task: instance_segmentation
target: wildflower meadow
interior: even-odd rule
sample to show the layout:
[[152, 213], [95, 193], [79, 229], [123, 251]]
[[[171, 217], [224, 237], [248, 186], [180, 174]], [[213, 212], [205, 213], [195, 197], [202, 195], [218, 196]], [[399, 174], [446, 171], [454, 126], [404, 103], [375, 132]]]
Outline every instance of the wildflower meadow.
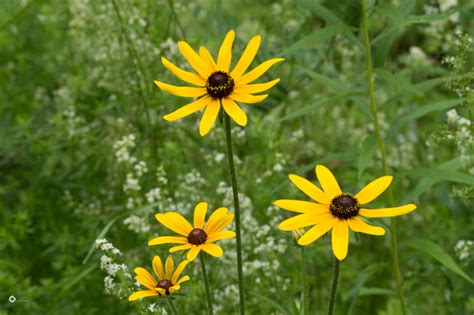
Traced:
[[307, 0], [258, 1], [114, 0], [1, 0], [0, 13], [0, 315], [110, 314], [211, 315], [217, 314], [280, 315], [341, 314], [396, 315], [474, 315], [474, 2], [467, 0], [365, 0], [343, 1]]

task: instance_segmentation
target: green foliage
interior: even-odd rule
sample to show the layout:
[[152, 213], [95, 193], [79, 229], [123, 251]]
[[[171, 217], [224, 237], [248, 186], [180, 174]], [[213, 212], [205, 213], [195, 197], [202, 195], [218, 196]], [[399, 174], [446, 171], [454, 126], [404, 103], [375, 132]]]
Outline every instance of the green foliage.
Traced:
[[[146, 247], [148, 239], [169, 233], [153, 218], [156, 212], [178, 211], [189, 218], [196, 202], [207, 201], [212, 209], [232, 204], [224, 153], [224, 130], [218, 121], [209, 136], [201, 138], [197, 131], [198, 113], [172, 124], [160, 118], [188, 101], [162, 92], [153, 85], [154, 78], [174, 84], [178, 82], [160, 63], [161, 55], [186, 68], [175, 43], [184, 38], [195, 48], [205, 44], [215, 56], [222, 38], [231, 27], [236, 29], [233, 64], [254, 34], [262, 34], [262, 45], [254, 64], [273, 57], [286, 57], [286, 61], [272, 68], [261, 82], [282, 78], [263, 103], [245, 106], [250, 122], [245, 129], [234, 126], [236, 165], [242, 203], [245, 263], [249, 314], [300, 314], [301, 304], [300, 252], [289, 233], [279, 231], [276, 225], [289, 215], [271, 204], [278, 198], [305, 198], [291, 184], [286, 176], [293, 172], [315, 182], [314, 166], [322, 162], [333, 170], [346, 190], [355, 193], [371, 180], [383, 175], [369, 105], [364, 45], [360, 32], [360, 7], [357, 2], [300, 0], [296, 1], [80, 1], [6, 1], [0, 5], [0, 314], [149, 314], [168, 307], [165, 300], [146, 299], [132, 304], [125, 299], [134, 290], [133, 269], [139, 265], [150, 270], [153, 255], [167, 255], [167, 246]], [[473, 50], [474, 7], [470, 1], [368, 1], [369, 26], [375, 70], [374, 80], [381, 127], [387, 149], [389, 170], [395, 179], [392, 188], [397, 204], [416, 202], [418, 210], [399, 219], [400, 261], [408, 308], [412, 314], [471, 314], [474, 310], [474, 270], [472, 201], [474, 197], [473, 92]], [[336, 313], [341, 314], [401, 314], [390, 266], [390, 235], [378, 237], [359, 235], [351, 240], [349, 256], [343, 261]], [[307, 248], [307, 276], [311, 314], [325, 314], [331, 276], [330, 236]], [[224, 242], [224, 258], [209, 260], [209, 274], [217, 314], [237, 313], [237, 293], [234, 242]], [[190, 278], [175, 303], [183, 314], [202, 314], [205, 309], [204, 288], [197, 264], [188, 266]], [[102, 246], [96, 240], [106, 238], [118, 251]], [[372, 207], [388, 205], [385, 194]], [[14, 304], [7, 301], [11, 294], [18, 298]], [[385, 219], [377, 224], [386, 227]]]

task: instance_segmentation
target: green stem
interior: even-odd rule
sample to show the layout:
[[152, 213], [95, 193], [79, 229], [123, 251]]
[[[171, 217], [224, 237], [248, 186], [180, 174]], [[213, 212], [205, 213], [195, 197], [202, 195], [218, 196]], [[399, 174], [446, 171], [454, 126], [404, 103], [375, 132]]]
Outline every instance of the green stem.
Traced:
[[[367, 12], [365, 0], [361, 0], [362, 20], [362, 28], [366, 53], [368, 91], [370, 99], [370, 103], [378, 145], [381, 156], [384, 174], [388, 176], [388, 168], [384, 141], [380, 129], [377, 112], [377, 105], [375, 95], [375, 89], [373, 76], [371, 51], [368, 28]], [[393, 266], [401, 308], [404, 315], [407, 315], [404, 299], [398, 253], [398, 244], [396, 228], [396, 218], [391, 218], [391, 223], [390, 227], [391, 235], [391, 251]], [[388, 192], [389, 202], [392, 206], [394, 202], [393, 192], [390, 188]]]
[[306, 315], [307, 313], [307, 308], [308, 300], [307, 293], [308, 295], [306, 276], [306, 264], [305, 247], [301, 245], [301, 267], [302, 287], [302, 315]]
[[173, 300], [170, 298], [166, 299], [168, 300], [168, 303], [173, 314], [178, 315], [179, 315], [179, 313], [174, 304]]
[[201, 268], [205, 285], [206, 294], [208, 307], [208, 314], [211, 315], [213, 314], [213, 309], [209, 282], [206, 270], [205, 261], [205, 255], [201, 250], [200, 256]]
[[332, 315], [334, 311], [335, 307], [335, 304], [337, 289], [339, 277], [340, 261], [335, 257], [334, 258], [334, 265], [333, 278], [331, 287], [331, 291], [329, 301], [328, 311], [328, 315]]
[[245, 314], [245, 304], [244, 289], [243, 270], [242, 255], [241, 232], [241, 224], [240, 209], [237, 185], [236, 174], [235, 172], [233, 155], [232, 144], [230, 120], [228, 114], [224, 113], [224, 126], [225, 130], [226, 138], [227, 155], [232, 187], [234, 204], [235, 212], [236, 234], [237, 257], [238, 271], [239, 290], [240, 308], [240, 314], [243, 315]]

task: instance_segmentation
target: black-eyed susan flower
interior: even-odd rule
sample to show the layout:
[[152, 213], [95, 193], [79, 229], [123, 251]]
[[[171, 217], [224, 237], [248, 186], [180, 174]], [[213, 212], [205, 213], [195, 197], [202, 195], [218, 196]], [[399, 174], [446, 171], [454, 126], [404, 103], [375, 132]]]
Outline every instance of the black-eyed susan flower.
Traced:
[[298, 245], [309, 245], [332, 229], [332, 246], [334, 254], [339, 260], [343, 260], [347, 255], [349, 238], [349, 227], [352, 231], [375, 235], [385, 235], [385, 230], [381, 227], [368, 225], [363, 218], [391, 217], [403, 215], [416, 209], [416, 205], [410, 204], [397, 207], [376, 209], [369, 209], [361, 206], [374, 200], [388, 188], [392, 180], [392, 176], [383, 176], [371, 182], [355, 195], [342, 191], [336, 179], [329, 169], [322, 165], [316, 165], [316, 175], [322, 190], [304, 178], [293, 174], [289, 175], [290, 180], [304, 193], [316, 202], [312, 202], [297, 200], [277, 200], [274, 204], [279, 207], [300, 214], [284, 221], [279, 224], [280, 230], [290, 231], [309, 226], [313, 226], [298, 239]]
[[182, 250], [188, 250], [187, 259], [193, 261], [201, 250], [215, 257], [220, 257], [223, 253], [222, 248], [214, 242], [235, 237], [235, 232], [228, 230], [224, 230], [233, 220], [234, 214], [228, 212], [227, 208], [222, 207], [214, 211], [206, 222], [205, 221], [208, 205], [206, 202], [201, 202], [196, 205], [194, 212], [194, 224], [192, 225], [180, 214], [175, 212], [159, 213], [155, 215], [156, 219], [162, 224], [171, 230], [182, 236], [161, 236], [153, 239], [148, 242], [148, 246], [173, 243], [179, 245], [169, 248], [171, 253]]
[[141, 267], [134, 268], [136, 275], [135, 280], [148, 289], [132, 293], [129, 297], [129, 301], [133, 301], [145, 297], [170, 295], [181, 289], [180, 288], [182, 283], [191, 279], [187, 275], [180, 278], [182, 272], [189, 262], [188, 260], [183, 260], [174, 271], [174, 262], [171, 256], [167, 257], [164, 267], [160, 257], [156, 255], [153, 259], [152, 264], [153, 269], [158, 279], [158, 281], [145, 269]]
[[245, 113], [236, 102], [251, 104], [263, 101], [269, 95], [253, 95], [266, 91], [278, 83], [279, 79], [264, 83], [251, 84], [268, 70], [273, 65], [284, 60], [283, 58], [275, 58], [267, 60], [249, 72], [245, 73], [253, 60], [260, 46], [261, 37], [257, 35], [251, 39], [234, 68], [230, 71], [232, 56], [232, 47], [236, 33], [232, 30], [227, 33], [220, 48], [216, 62], [206, 47], [200, 46], [199, 54], [194, 51], [189, 44], [183, 41], [178, 41], [178, 48], [184, 57], [196, 72], [189, 72], [179, 68], [162, 56], [162, 64], [178, 78], [196, 87], [175, 86], [158, 81], [154, 83], [164, 91], [178, 96], [198, 99], [163, 117], [166, 121], [175, 121], [204, 108], [204, 113], [200, 122], [199, 131], [202, 136], [206, 135], [212, 127], [220, 110], [221, 104], [226, 113], [238, 124], [244, 127], [247, 123], [247, 117]]

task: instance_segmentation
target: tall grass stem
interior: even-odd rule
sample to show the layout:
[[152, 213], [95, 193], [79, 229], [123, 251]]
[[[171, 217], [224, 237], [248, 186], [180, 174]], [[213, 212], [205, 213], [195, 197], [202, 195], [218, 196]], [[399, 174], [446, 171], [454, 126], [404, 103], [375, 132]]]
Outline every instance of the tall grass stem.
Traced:
[[[374, 126], [383, 167], [383, 171], [385, 175], [388, 175], [388, 169], [385, 146], [381, 132], [378, 118], [377, 105], [375, 95], [375, 87], [373, 75], [373, 71], [370, 40], [369, 37], [366, 2], [365, 0], [361, 0], [362, 19], [361, 23], [364, 40], [366, 55], [368, 90], [370, 101], [371, 111], [373, 116]], [[393, 269], [395, 276], [398, 294], [403, 315], [407, 315], [404, 297], [399, 262], [397, 232], [396, 230], [397, 224], [396, 218], [391, 218], [390, 230], [391, 232], [391, 252]], [[393, 207], [394, 201], [393, 193], [390, 188], [388, 192], [389, 202]]]

